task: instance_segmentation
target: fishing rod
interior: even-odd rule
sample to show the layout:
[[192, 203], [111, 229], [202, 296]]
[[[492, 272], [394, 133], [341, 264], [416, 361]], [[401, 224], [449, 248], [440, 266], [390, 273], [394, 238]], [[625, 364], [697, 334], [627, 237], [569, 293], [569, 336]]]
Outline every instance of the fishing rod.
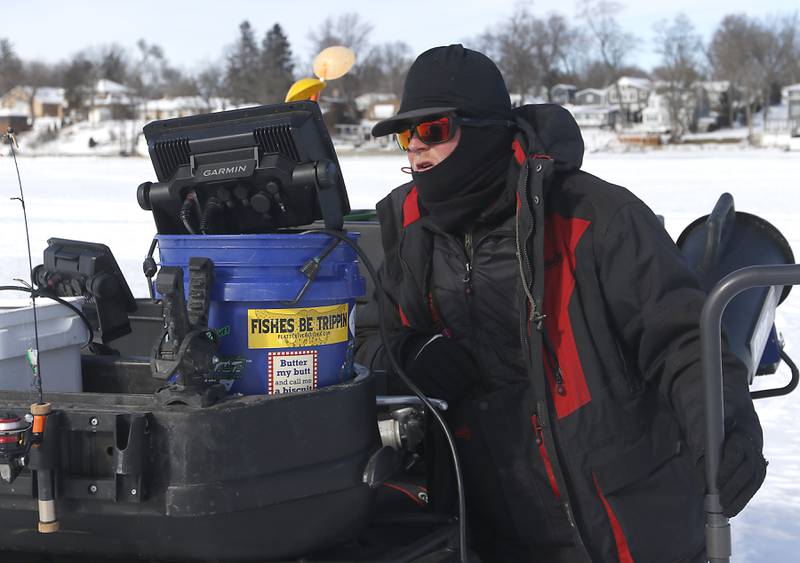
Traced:
[[22, 218], [25, 225], [25, 239], [28, 245], [28, 269], [31, 279], [31, 304], [33, 308], [33, 338], [34, 346], [33, 350], [28, 350], [28, 361], [33, 371], [33, 383], [36, 387], [36, 394], [37, 404], [44, 404], [42, 393], [42, 373], [39, 364], [39, 325], [36, 313], [36, 293], [32, 291], [34, 286], [33, 271], [33, 255], [31, 251], [31, 235], [28, 226], [28, 212], [25, 206], [25, 194], [22, 190], [22, 178], [19, 172], [19, 162], [17, 162], [17, 153], [13, 147], [20, 148], [14, 130], [10, 126], [2, 138], [11, 148], [11, 156], [14, 160], [14, 167], [17, 172], [17, 184], [19, 188], [19, 197], [12, 197], [11, 201], [18, 201], [22, 207]]
[[32, 256], [25, 198], [15, 149], [18, 145], [14, 131], [10, 126], [0, 139], [9, 144], [16, 171], [20, 197], [12, 197], [11, 200], [19, 201], [22, 207], [26, 238], [30, 277], [30, 286], [34, 331], [34, 348], [27, 351], [27, 358], [32, 370], [37, 394], [37, 402], [30, 406], [30, 426], [22, 431], [26, 434], [30, 433], [30, 438], [20, 442], [21, 453], [28, 461], [24, 463], [37, 473], [37, 498], [39, 517], [38, 529], [40, 533], [54, 533], [60, 528], [57, 514], [55, 488], [55, 474], [52, 461], [52, 444], [45, 442], [45, 433], [48, 419], [53, 412], [50, 403], [44, 403], [39, 355], [39, 341], [35, 286], [32, 262]]
[[11, 200], [15, 200], [20, 202], [22, 208], [27, 247], [27, 253], [29, 265], [31, 296], [33, 318], [34, 336], [34, 348], [28, 351], [28, 361], [33, 372], [34, 382], [37, 394], [37, 404], [43, 404], [43, 396], [41, 374], [41, 370], [39, 362], [39, 344], [38, 323], [36, 301], [36, 294], [33, 290], [34, 284], [31, 247], [29, 229], [26, 206], [19, 168], [15, 149], [18, 145], [13, 128], [9, 127], [1, 139], [9, 144], [17, 175], [19, 191], [19, 197], [12, 197]]

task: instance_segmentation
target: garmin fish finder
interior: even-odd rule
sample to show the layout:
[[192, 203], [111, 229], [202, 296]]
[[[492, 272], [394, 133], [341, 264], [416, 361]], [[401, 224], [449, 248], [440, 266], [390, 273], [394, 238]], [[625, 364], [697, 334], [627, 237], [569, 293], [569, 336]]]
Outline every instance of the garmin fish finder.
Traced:
[[141, 208], [152, 211], [159, 234], [221, 234], [266, 233], [309, 224], [322, 218], [326, 227], [339, 230], [350, 208], [337, 157], [317, 103], [303, 101], [293, 103], [264, 106], [151, 122], [143, 128], [150, 156], [158, 181], [141, 183], [136, 194]]

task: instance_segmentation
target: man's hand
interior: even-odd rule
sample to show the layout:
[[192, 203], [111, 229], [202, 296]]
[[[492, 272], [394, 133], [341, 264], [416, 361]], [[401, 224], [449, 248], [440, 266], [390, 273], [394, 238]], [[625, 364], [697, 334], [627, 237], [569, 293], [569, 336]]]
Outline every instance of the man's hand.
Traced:
[[443, 399], [452, 404], [457, 404], [470, 394], [481, 382], [480, 372], [471, 352], [452, 339], [441, 334], [415, 339], [415, 345], [406, 347], [409, 355], [404, 362], [404, 369], [409, 377], [427, 396]]
[[726, 437], [723, 447], [721, 460], [717, 476], [717, 482], [720, 493], [720, 500], [724, 515], [729, 518], [738, 514], [759, 489], [765, 479], [767, 463], [762, 454], [761, 449], [746, 433], [740, 430], [733, 430]]

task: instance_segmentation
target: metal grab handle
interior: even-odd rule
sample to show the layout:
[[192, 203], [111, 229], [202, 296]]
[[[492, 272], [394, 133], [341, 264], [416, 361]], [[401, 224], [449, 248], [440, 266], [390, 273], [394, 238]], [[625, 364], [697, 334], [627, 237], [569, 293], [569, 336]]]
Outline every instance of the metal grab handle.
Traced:
[[705, 471], [707, 490], [705, 501], [706, 527], [706, 554], [710, 562], [729, 562], [731, 554], [731, 535], [729, 521], [722, 513], [716, 478], [720, 462], [724, 435], [724, 408], [721, 339], [721, 321], [725, 308], [734, 297], [743, 291], [756, 287], [771, 286], [800, 285], [800, 265], [752, 266], [735, 271], [723, 278], [710, 292], [702, 310], [700, 324], [701, 355], [703, 372], [706, 434], [705, 455]]

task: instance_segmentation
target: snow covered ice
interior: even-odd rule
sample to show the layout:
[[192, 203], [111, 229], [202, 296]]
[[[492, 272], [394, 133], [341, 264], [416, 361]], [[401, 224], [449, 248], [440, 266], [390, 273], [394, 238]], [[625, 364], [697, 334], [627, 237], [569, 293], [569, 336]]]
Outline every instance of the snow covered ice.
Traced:
[[[630, 189], [664, 218], [667, 229], [674, 239], [691, 221], [710, 212], [720, 194], [726, 191], [733, 194], [737, 210], [759, 215], [777, 227], [800, 256], [800, 190], [797, 184], [800, 173], [800, 153], [732, 147], [716, 149], [670, 150], [623, 154], [587, 153], [584, 163], [584, 170]], [[140, 267], [154, 232], [152, 215], [140, 209], [136, 201], [136, 188], [141, 182], [156, 179], [149, 160], [137, 158], [41, 158], [20, 158], [19, 163], [27, 202], [34, 264], [40, 263], [47, 238], [56, 237], [101, 242], [110, 246], [136, 296], [143, 297], [148, 293]], [[770, 461], [766, 483], [745, 511], [732, 521], [735, 562], [796, 562], [800, 548], [800, 430], [793, 412], [800, 398], [799, 391], [787, 397], [761, 400], [755, 403], [765, 431], [765, 457]], [[0, 285], [15, 284], [13, 278], [29, 278], [21, 209], [18, 202], [9, 200], [19, 194], [12, 158], [0, 158]], [[399, 168], [405, 164], [402, 154], [388, 153], [383, 156], [347, 155], [340, 158], [352, 208], [371, 208], [392, 187], [408, 180]], [[788, 354], [800, 362], [800, 288], [796, 288], [778, 311], [777, 328], [784, 334]], [[759, 379], [758, 388], [784, 385], [790, 374], [784, 365], [777, 375]], [[0, 300], [7, 301], [12, 295], [0, 295]]]

